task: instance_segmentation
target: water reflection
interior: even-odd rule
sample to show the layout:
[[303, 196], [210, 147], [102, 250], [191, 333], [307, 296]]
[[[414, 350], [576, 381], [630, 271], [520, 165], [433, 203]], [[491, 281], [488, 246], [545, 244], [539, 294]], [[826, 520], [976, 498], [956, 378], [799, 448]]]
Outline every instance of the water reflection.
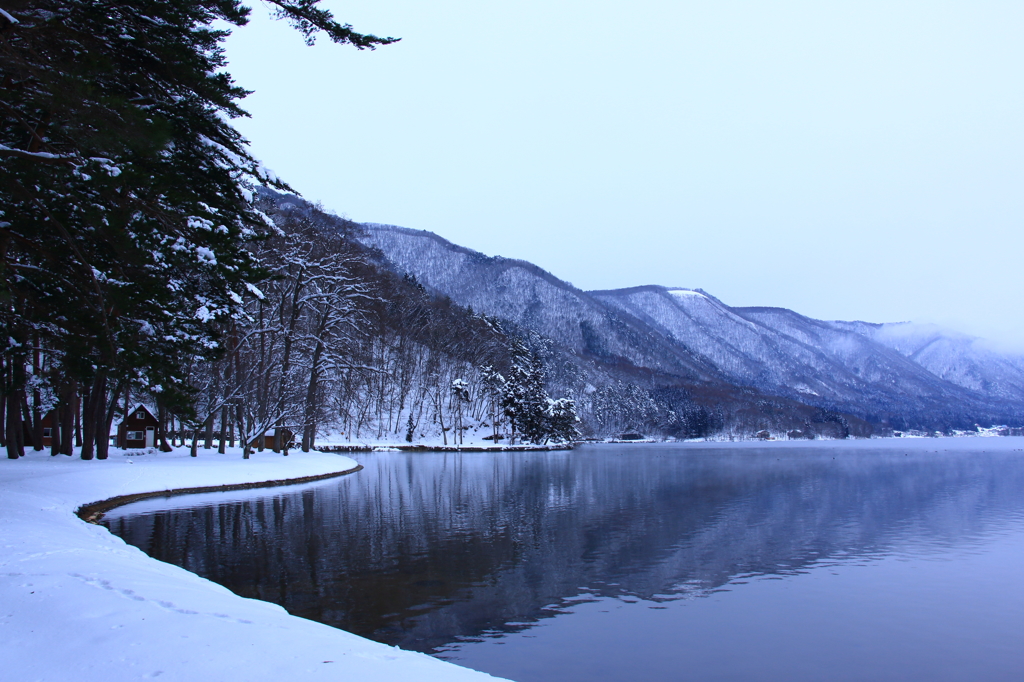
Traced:
[[[209, 578], [242, 595], [279, 603], [292, 613], [408, 649], [433, 652], [453, 642], [497, 632], [516, 631], [571, 606], [579, 596], [635, 598], [657, 602], [704, 594], [748, 576], [795, 574], [830, 561], [853, 562], [981, 542], [990, 529], [1020, 517], [1024, 502], [1024, 463], [1016, 452], [925, 452], [923, 447], [890, 449], [804, 447], [705, 451], [666, 446], [589, 447], [572, 453], [446, 454], [379, 453], [362, 457], [362, 473], [292, 492], [190, 508], [137, 513], [145, 507], [125, 507], [106, 518], [111, 530], [153, 556]], [[952, 441], [935, 441], [936, 451]]]

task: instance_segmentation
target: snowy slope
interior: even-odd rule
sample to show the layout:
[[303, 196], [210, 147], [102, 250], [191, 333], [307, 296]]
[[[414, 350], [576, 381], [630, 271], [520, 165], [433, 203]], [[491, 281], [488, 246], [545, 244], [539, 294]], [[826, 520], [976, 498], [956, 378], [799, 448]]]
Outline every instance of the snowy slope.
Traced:
[[595, 296], [636, 315], [701, 355], [736, 382], [753, 385], [763, 390], [811, 401], [824, 399], [839, 404], [893, 408], [908, 398], [942, 401], [964, 398], [963, 391], [942, 381], [905, 357], [858, 334], [778, 308], [731, 308], [703, 291], [648, 286], [622, 290], [591, 292]]
[[610, 362], [624, 360], [632, 364], [698, 380], [714, 380], [714, 374], [690, 353], [648, 326], [525, 261], [487, 256], [453, 244], [432, 233], [396, 227], [369, 224], [363, 242], [380, 249], [396, 272], [413, 274], [426, 287], [449, 296], [457, 303], [537, 332], [572, 351]]
[[965, 397], [956, 388], [945, 383], [917, 363], [868, 337], [840, 328], [833, 324], [805, 317], [789, 310], [777, 308], [735, 308], [737, 313], [797, 342], [814, 349], [831, 364], [820, 367], [822, 372], [836, 373], [841, 372], [856, 377], [856, 386], [862, 390], [877, 390], [882, 388], [905, 395], [932, 397], [945, 400]]
[[319, 623], [291, 616], [276, 604], [241, 598], [222, 587], [179, 568], [152, 559], [99, 526], [84, 523], [73, 512], [83, 504], [126, 494], [179, 488], [276, 480], [344, 471], [357, 465], [351, 459], [335, 455], [295, 452], [287, 458], [262, 452], [246, 462], [237, 452], [222, 457], [204, 450], [196, 460], [183, 451], [127, 457], [113, 448], [110, 460], [90, 461], [30, 452], [24, 459], [0, 461], [0, 600], [4, 635], [0, 648], [0, 678], [7, 680], [111, 682], [152, 678], [181, 681], [234, 680], [278, 682], [285, 680], [433, 681], [484, 680], [495, 678], [416, 653], [401, 651]]
[[732, 308], [703, 291], [646, 286], [610, 291], [582, 292], [534, 265], [521, 261], [487, 256], [452, 244], [432, 233], [390, 226], [368, 225], [364, 243], [380, 250], [391, 268], [415, 275], [422, 284], [476, 310], [510, 321], [548, 337], [576, 354], [613, 364], [624, 362], [665, 375], [724, 385], [752, 387], [764, 393], [789, 397], [811, 405], [833, 405], [866, 417], [889, 414], [962, 423], [971, 419], [1008, 419], [1024, 414], [1024, 359], [998, 353], [977, 340], [911, 326], [813, 320], [782, 308]]
[[935, 325], [908, 323], [871, 324], [860, 322], [834, 322], [835, 327], [853, 330], [901, 354], [936, 376], [960, 386], [1002, 399], [1018, 401], [1024, 394], [1024, 357], [999, 350], [983, 339], [959, 333]]

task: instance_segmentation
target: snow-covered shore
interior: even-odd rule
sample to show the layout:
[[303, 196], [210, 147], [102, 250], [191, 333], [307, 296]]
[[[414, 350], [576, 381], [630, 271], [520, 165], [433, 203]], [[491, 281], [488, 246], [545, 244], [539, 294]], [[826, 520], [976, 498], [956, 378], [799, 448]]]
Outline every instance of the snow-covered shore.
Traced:
[[195, 460], [185, 450], [130, 456], [114, 448], [108, 461], [88, 461], [32, 452], [20, 460], [0, 459], [0, 659], [4, 679], [114, 682], [155, 678], [170, 680], [254, 680], [467, 681], [497, 679], [420, 654], [392, 648], [322, 624], [289, 615], [278, 605], [240, 597], [220, 586], [177, 567], [156, 561], [100, 527], [80, 521], [74, 511], [86, 504], [119, 496], [166, 490], [275, 481], [344, 472], [358, 466], [354, 459], [334, 454], [293, 452], [288, 458], [267, 451], [245, 461], [237, 451], [222, 455], [204, 449]]

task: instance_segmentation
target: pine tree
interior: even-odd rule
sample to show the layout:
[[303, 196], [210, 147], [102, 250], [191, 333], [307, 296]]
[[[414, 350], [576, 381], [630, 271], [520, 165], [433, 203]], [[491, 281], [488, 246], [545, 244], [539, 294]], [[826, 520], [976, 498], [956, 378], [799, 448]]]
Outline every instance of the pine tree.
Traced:
[[485, 365], [481, 370], [481, 382], [483, 386], [483, 392], [487, 399], [492, 430], [492, 439], [496, 444], [500, 436], [499, 422], [500, 422], [502, 398], [506, 389], [506, 379], [490, 365]]
[[571, 442], [576, 440], [581, 436], [577, 425], [580, 421], [578, 417], [575, 402], [567, 397], [555, 400], [549, 400], [546, 412], [546, 437], [557, 442]]
[[[245, 246], [271, 228], [253, 204], [252, 188], [260, 183], [286, 188], [252, 158], [230, 119], [246, 115], [237, 102], [247, 94], [227, 75], [221, 44], [228, 31], [212, 28], [215, 21], [242, 27], [251, 11], [238, 0], [5, 0], [0, 19], [0, 240], [0, 317], [7, 342], [3, 350], [3, 391], [9, 405], [24, 402], [26, 364], [33, 344], [47, 355], [53, 385], [80, 383], [83, 387], [83, 458], [91, 458], [94, 444], [103, 458], [116, 400], [126, 385], [136, 383], [159, 395], [163, 407], [187, 413], [190, 399], [183, 366], [193, 355], [212, 357], [223, 351], [220, 335], [233, 319], [243, 315], [243, 298], [258, 293], [254, 286], [265, 274]], [[321, 30], [335, 42], [371, 49], [394, 40], [361, 34], [337, 22], [313, 0], [267, 0], [278, 16], [291, 22], [310, 43]], [[20, 412], [8, 409], [8, 433], [21, 433]], [[22, 445], [15, 437], [8, 456], [20, 455]]]
[[546, 412], [548, 404], [548, 397], [544, 389], [544, 372], [541, 360], [520, 341], [516, 340], [512, 350], [513, 360], [502, 401], [503, 412], [510, 422], [513, 436], [518, 432], [523, 439], [536, 443], [542, 442], [546, 436]]

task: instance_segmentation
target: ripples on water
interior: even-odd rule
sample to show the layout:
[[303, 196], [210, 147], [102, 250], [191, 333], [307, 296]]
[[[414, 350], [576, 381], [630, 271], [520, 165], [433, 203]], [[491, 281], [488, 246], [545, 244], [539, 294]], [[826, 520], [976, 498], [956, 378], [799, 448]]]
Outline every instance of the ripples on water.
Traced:
[[1019, 438], [698, 448], [666, 445], [593, 446], [566, 453], [377, 453], [359, 458], [366, 468], [355, 475], [293, 489], [153, 500], [121, 508], [105, 519], [112, 531], [152, 555], [225, 585], [243, 596], [277, 602], [293, 613], [391, 644], [432, 654], [515, 680], [1024, 680], [1024, 595], [1017, 575], [1024, 556], [1024, 449]]

